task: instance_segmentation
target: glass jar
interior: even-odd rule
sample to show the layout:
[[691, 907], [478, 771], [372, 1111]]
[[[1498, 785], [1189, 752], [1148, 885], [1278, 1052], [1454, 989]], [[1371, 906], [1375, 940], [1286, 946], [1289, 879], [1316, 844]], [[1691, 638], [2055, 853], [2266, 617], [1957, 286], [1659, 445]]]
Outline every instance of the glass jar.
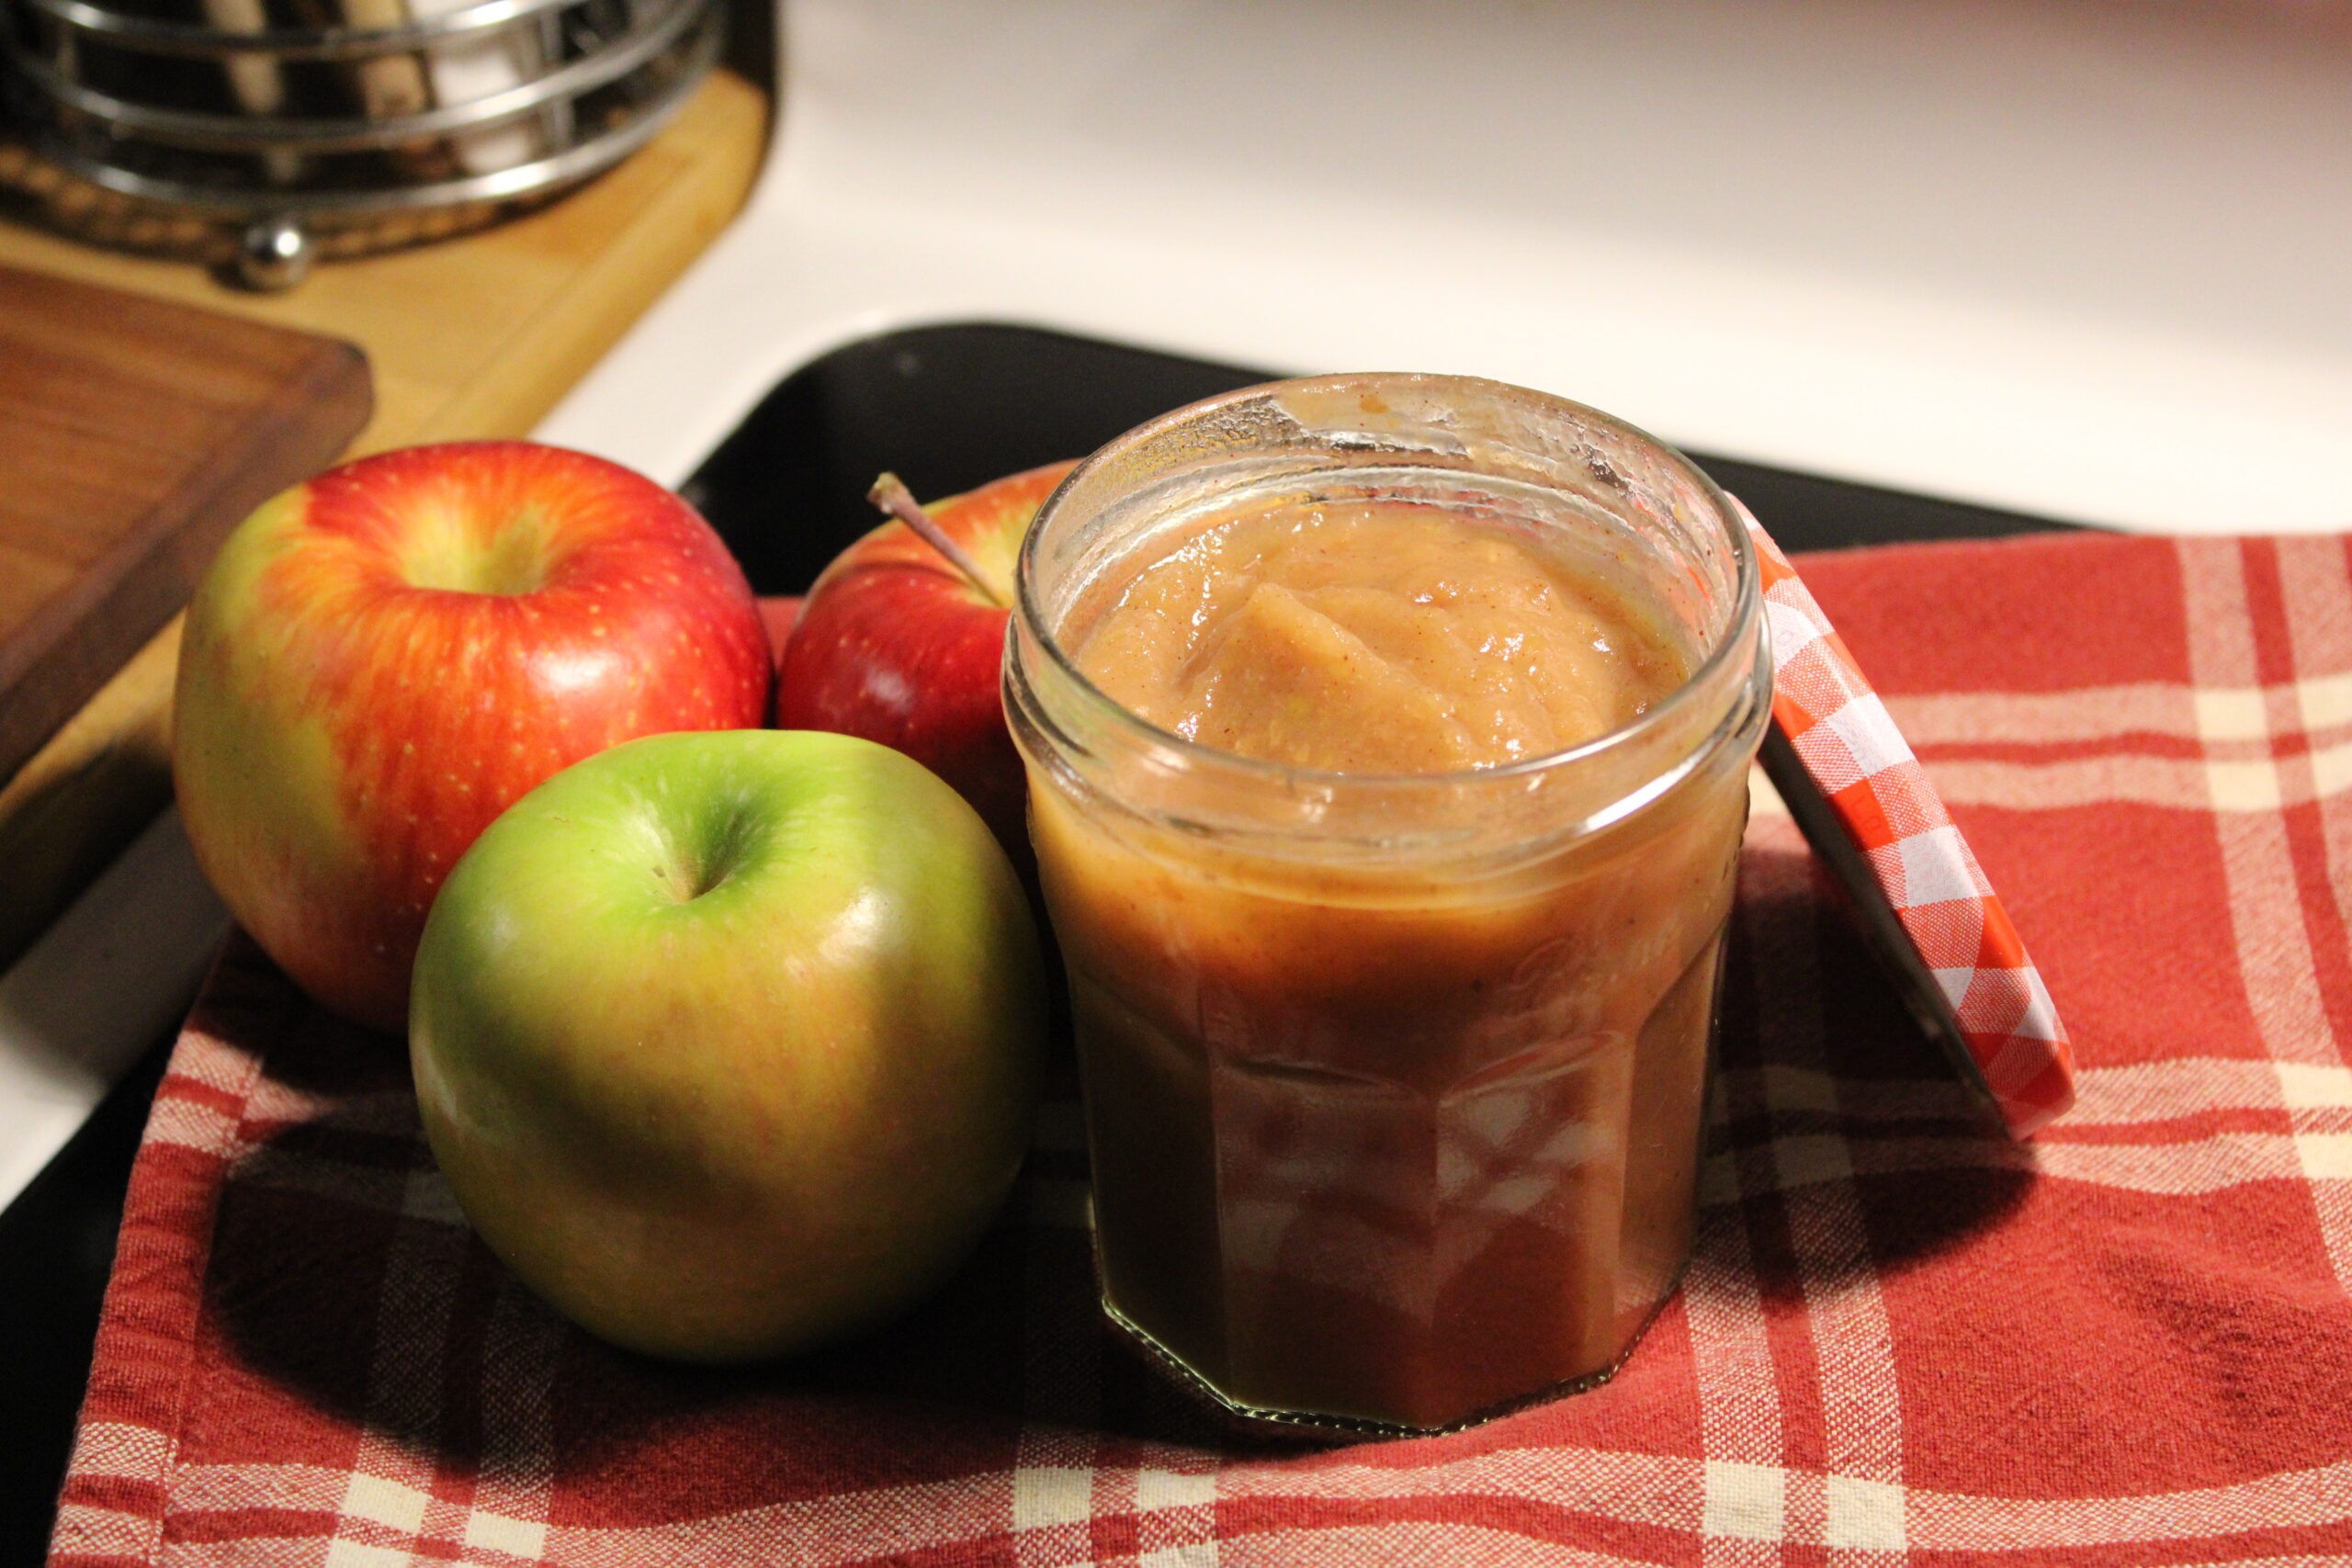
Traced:
[[[1770, 706], [1756, 563], [1731, 503], [1689, 460], [1636, 430], [1579, 404], [1487, 380], [1351, 374], [1251, 388], [1182, 409], [1109, 444], [1073, 472], [1040, 513], [1023, 550], [1004, 680], [1007, 714], [1029, 773], [1031, 825], [1048, 907], [1069, 975], [1093, 1170], [1096, 1254], [1105, 1311], [1169, 1369], [1240, 1415], [1354, 1432], [1443, 1431], [1608, 1376], [1672, 1292], [1690, 1250], [1718, 979], [1753, 758]], [[1223, 515], [1286, 500], [1407, 501], [1532, 541], [1641, 596], [1688, 640], [1691, 674], [1630, 724], [1565, 751], [1487, 768], [1408, 775], [1320, 772], [1215, 751], [1150, 725], [1092, 685], [1062, 639], [1136, 572]]]

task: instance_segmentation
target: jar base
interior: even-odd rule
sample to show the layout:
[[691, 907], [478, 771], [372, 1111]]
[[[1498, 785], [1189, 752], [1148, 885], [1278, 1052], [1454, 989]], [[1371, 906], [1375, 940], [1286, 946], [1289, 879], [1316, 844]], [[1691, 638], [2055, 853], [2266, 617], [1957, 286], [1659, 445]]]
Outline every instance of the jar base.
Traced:
[[1589, 1392], [1611, 1381], [1638, 1348], [1662, 1312], [1680, 1292], [1685, 1267], [1641, 1322], [1616, 1358], [1606, 1366], [1473, 1411], [1455, 1421], [1433, 1427], [1339, 1415], [1261, 1407], [1236, 1398], [1216, 1385], [1116, 1307], [1102, 1280], [1098, 1251], [1096, 1268], [1098, 1298], [1105, 1317], [1136, 1351], [1182, 1392], [1215, 1411], [1232, 1429], [1247, 1435], [1338, 1443], [1435, 1437], [1460, 1432], [1559, 1399]]

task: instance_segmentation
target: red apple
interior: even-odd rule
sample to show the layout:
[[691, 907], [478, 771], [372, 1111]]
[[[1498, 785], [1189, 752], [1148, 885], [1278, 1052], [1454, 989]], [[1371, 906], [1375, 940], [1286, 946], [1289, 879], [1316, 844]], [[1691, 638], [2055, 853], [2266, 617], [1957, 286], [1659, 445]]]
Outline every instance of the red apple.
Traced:
[[558, 770], [621, 741], [655, 732], [757, 727], [766, 707], [772, 669], [760, 617], [742, 573], [710, 527], [656, 483], [598, 457], [526, 443], [485, 442], [420, 447], [354, 461], [274, 498], [238, 527], [202, 581], [188, 612], [176, 694], [174, 773], [185, 825], [202, 867], [239, 920], [297, 982], [331, 1010], [388, 1032], [404, 1028], [411, 964], [426, 913], [447, 870], [503, 807]]
[[813, 584], [781, 658], [775, 720], [779, 728], [834, 730], [878, 741], [915, 758], [947, 781], [979, 812], [1019, 866], [1032, 863], [1025, 827], [1026, 778], [1005, 726], [998, 686], [1017, 557], [1032, 518], [1074, 463], [1059, 463], [1008, 477], [928, 508], [931, 521], [969, 558], [970, 575], [900, 521], [885, 524], [842, 551]]

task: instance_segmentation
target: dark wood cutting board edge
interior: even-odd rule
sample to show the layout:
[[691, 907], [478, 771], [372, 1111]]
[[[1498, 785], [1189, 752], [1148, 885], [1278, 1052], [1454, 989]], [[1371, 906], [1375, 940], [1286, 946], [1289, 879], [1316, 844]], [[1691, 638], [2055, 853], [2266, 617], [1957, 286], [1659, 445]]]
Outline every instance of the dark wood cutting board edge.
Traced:
[[[0, 267], [0, 344], [27, 335], [38, 312], [68, 321], [74, 372], [138, 388], [149, 399], [184, 376], [202, 441], [160, 495], [128, 498], [119, 534], [13, 627], [0, 627], [0, 781], [7, 778], [182, 606], [226, 534], [261, 502], [331, 463], [367, 423], [374, 401], [366, 355], [347, 342], [31, 272]], [[235, 358], [237, 376], [206, 379], [225, 355]], [[0, 387], [0, 435], [10, 428], [6, 387]], [[0, 440], [0, 483], [12, 467], [6, 443]]]

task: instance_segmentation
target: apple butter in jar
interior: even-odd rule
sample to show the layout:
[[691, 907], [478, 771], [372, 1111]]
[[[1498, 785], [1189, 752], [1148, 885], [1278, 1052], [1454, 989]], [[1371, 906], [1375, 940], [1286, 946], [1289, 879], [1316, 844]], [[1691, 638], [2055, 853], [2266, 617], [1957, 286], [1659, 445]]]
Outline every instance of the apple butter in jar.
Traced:
[[1093, 1171], [1097, 1264], [1109, 1315], [1171, 1371], [1238, 1414], [1346, 1432], [1444, 1431], [1607, 1376], [1672, 1292], [1690, 1246], [1715, 999], [1752, 759], [1770, 705], [1756, 566], [1729, 502], [1681, 456], [1617, 421], [1561, 399], [1474, 378], [1363, 374], [1273, 384], [1197, 403], [1121, 437], [1079, 467], [1043, 510], [1024, 547], [1005, 676], [1007, 711], [1030, 774], [1032, 839], [1071, 985]]

